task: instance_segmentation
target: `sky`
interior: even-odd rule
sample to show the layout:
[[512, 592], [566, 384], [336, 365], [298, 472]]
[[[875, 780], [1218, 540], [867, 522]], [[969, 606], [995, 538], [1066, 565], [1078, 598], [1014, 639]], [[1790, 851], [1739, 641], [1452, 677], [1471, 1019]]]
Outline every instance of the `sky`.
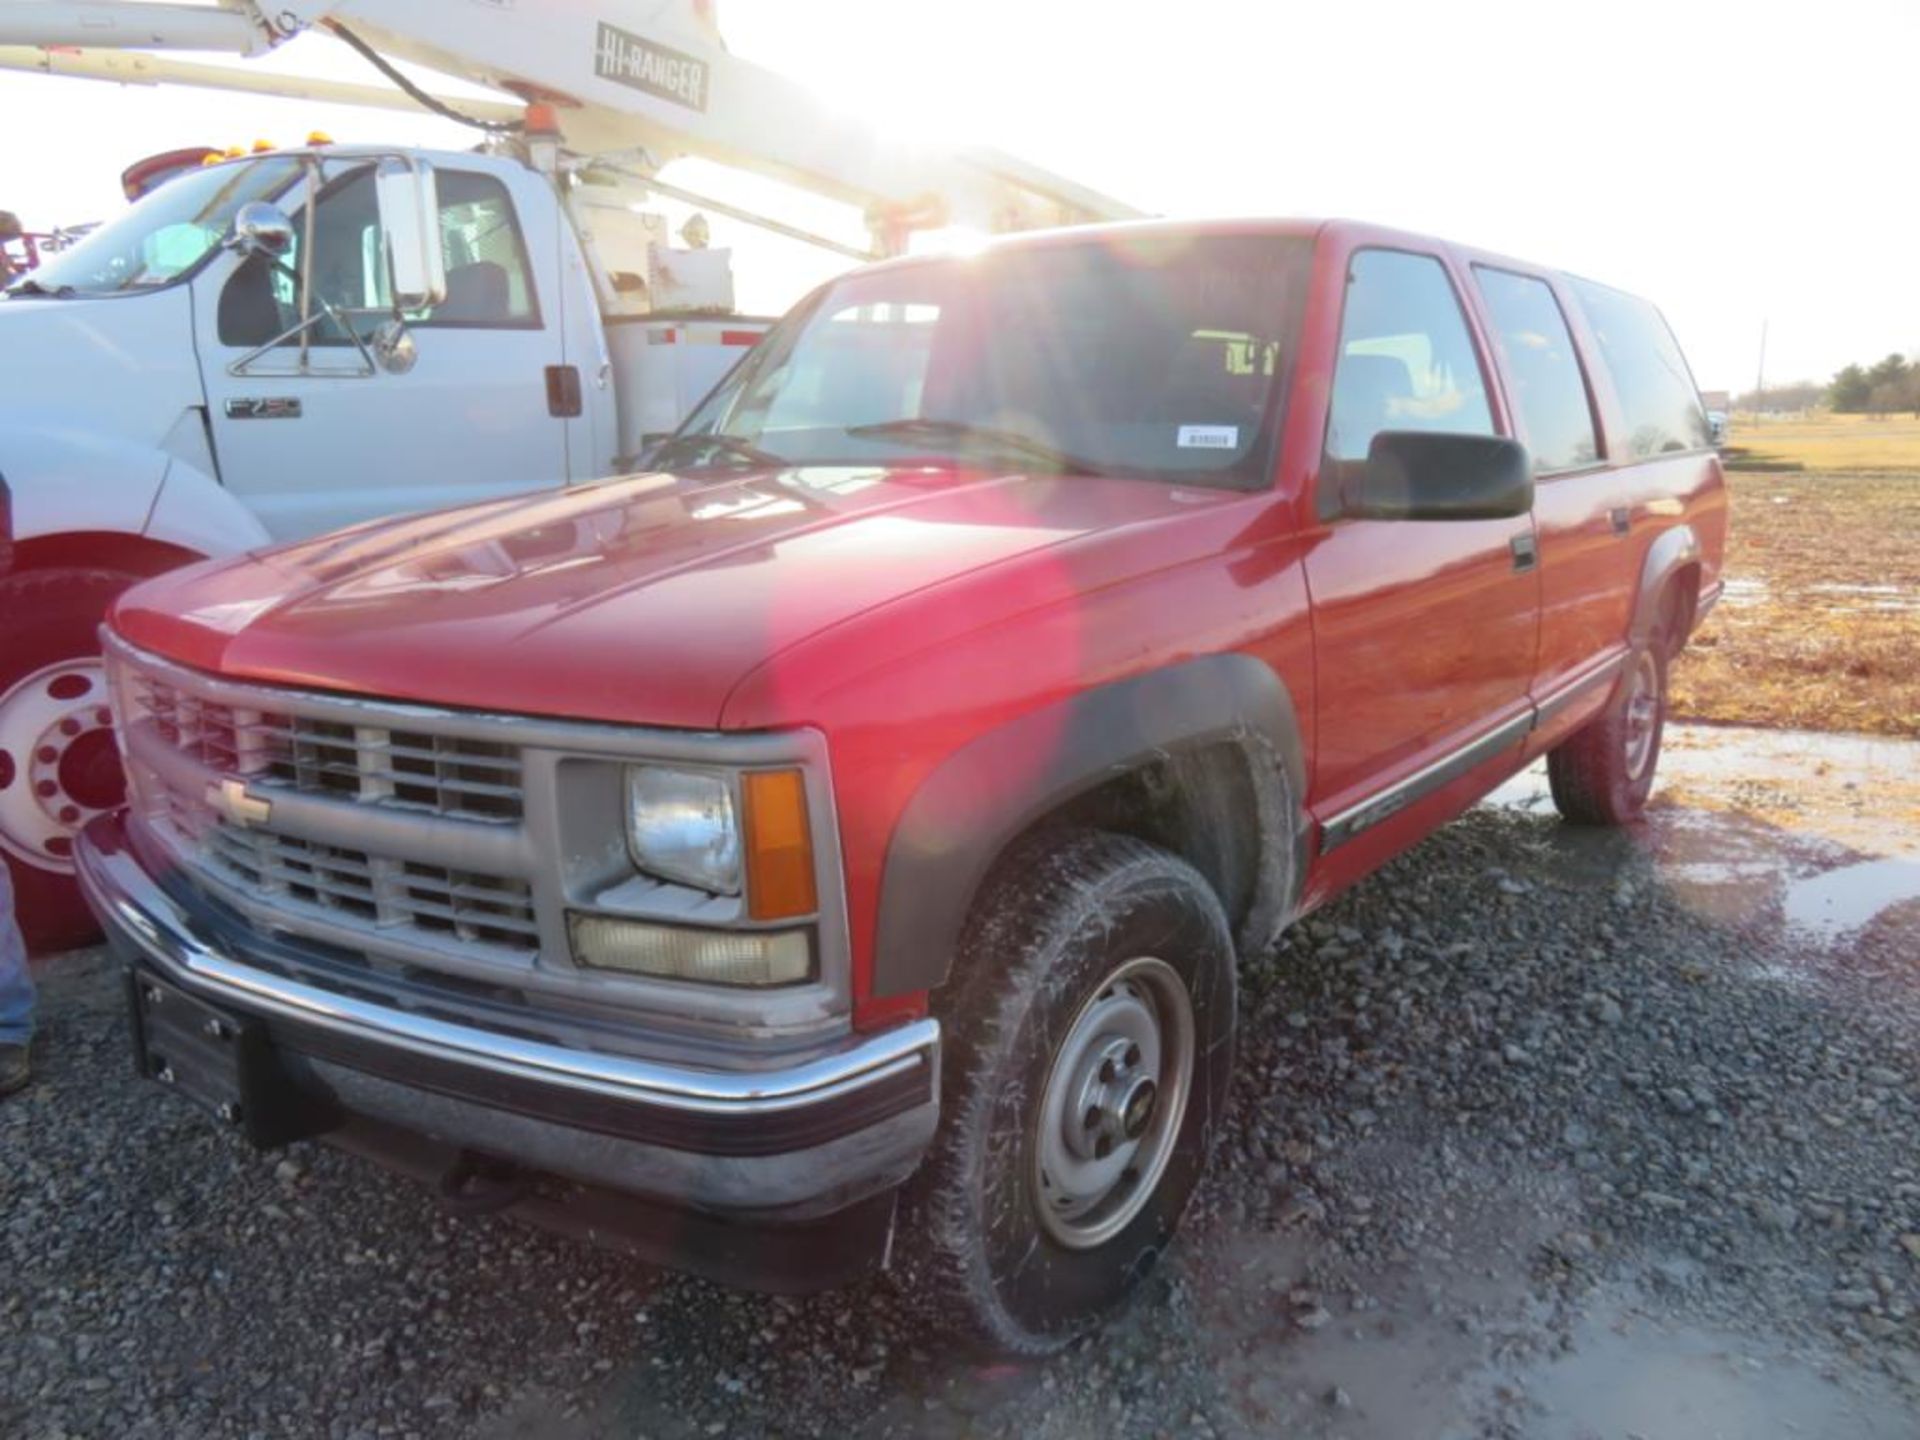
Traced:
[[[718, 0], [721, 27], [733, 52], [786, 74], [874, 125], [919, 138], [996, 146], [1159, 214], [1343, 216], [1402, 226], [1575, 271], [1649, 296], [1669, 315], [1704, 389], [1751, 387], [1766, 324], [1768, 381], [1828, 377], [1845, 362], [1920, 350], [1919, 4], [1912, 0], [1837, 0], [1795, 9], [1715, 0], [1611, 0], [1603, 6], [1471, 0], [1302, 5], [1274, 0], [1192, 0], [1156, 6], [1120, 0]], [[465, 147], [471, 135], [435, 118], [180, 89], [114, 86], [0, 72], [0, 202], [34, 227], [108, 217], [120, 208], [117, 174], [132, 158], [174, 145], [299, 139], [316, 126], [340, 138]], [[845, 262], [715, 220], [715, 244], [736, 244], [742, 309], [777, 311]], [[328, 41], [303, 38], [259, 64], [364, 81], [378, 78]], [[859, 237], [844, 215], [798, 203], [777, 213]], [[703, 182], [698, 161], [664, 178]], [[649, 7], [606, 0], [608, 18]]]

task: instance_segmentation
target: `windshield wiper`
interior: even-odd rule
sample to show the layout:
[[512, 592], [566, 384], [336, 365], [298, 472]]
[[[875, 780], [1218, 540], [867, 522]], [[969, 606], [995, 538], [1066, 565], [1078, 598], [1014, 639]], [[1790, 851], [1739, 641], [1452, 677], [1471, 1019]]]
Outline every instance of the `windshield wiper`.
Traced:
[[703, 448], [715, 450], [758, 466], [785, 467], [790, 463], [784, 458], [764, 450], [741, 438], [719, 433], [672, 435], [659, 443], [647, 460], [649, 466], [659, 465], [668, 455], [684, 450], [696, 451]]
[[928, 417], [919, 417], [848, 427], [846, 433], [857, 438], [974, 445], [1006, 452], [1066, 473], [1098, 474], [1100, 466], [1019, 432], [974, 422]]
[[51, 288], [31, 277], [27, 277], [8, 287], [5, 293], [10, 296], [40, 296], [54, 298], [65, 298], [76, 293], [75, 288], [70, 283]]

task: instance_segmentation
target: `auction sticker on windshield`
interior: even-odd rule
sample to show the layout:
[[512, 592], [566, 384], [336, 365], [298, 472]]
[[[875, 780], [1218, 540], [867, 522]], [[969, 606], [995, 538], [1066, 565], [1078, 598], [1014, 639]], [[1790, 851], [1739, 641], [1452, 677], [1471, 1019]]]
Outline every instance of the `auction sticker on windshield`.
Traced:
[[1177, 428], [1177, 448], [1236, 449], [1238, 445], [1239, 426], [1201, 425], [1183, 425]]

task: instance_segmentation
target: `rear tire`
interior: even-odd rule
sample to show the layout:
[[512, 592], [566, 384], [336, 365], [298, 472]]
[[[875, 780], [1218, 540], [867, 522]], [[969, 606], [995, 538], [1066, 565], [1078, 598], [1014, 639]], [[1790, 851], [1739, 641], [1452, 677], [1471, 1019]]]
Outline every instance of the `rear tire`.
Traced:
[[99, 928], [79, 895], [71, 858], [72, 836], [85, 822], [121, 804], [125, 787], [113, 736], [97, 631], [111, 601], [137, 578], [111, 570], [59, 568], [26, 571], [0, 579], [0, 614], [7, 618], [0, 640], [0, 852], [11, 873], [18, 920], [30, 951], [42, 953], [79, 946], [97, 937]]
[[1082, 830], [1030, 841], [1002, 860], [977, 903], [958, 960], [959, 981], [949, 1005], [941, 1129], [922, 1183], [926, 1253], [919, 1284], [942, 1324], [959, 1326], [980, 1349], [1035, 1357], [1054, 1352], [1099, 1325], [1125, 1305], [1165, 1250], [1203, 1172], [1226, 1103], [1235, 1028], [1235, 962], [1229, 922], [1213, 890], [1188, 863], [1143, 841]]
[[1630, 650], [1624, 671], [1604, 712], [1548, 753], [1548, 774], [1552, 796], [1559, 813], [1572, 824], [1621, 827], [1642, 820], [1655, 775], [1667, 711], [1668, 648], [1657, 636]]

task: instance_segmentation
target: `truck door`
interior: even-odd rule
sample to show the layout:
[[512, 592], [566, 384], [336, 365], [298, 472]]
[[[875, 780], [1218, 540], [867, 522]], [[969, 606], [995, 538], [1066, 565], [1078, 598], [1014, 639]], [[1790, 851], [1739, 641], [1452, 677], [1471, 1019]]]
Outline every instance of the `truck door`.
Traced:
[[557, 207], [539, 182], [449, 166], [437, 170], [439, 217], [447, 264], [445, 301], [404, 318], [414, 353], [411, 367], [374, 364], [354, 338], [369, 339], [382, 317], [364, 312], [389, 306], [372, 165], [330, 160], [311, 220], [311, 258], [300, 253], [310, 236], [300, 194], [288, 198], [296, 244], [285, 265], [299, 273], [310, 258], [313, 292], [337, 308], [363, 312], [342, 321], [322, 319], [300, 340], [267, 344], [299, 322], [297, 281], [256, 255], [196, 295], [196, 323], [217, 461], [223, 482], [242, 497], [276, 538], [299, 537], [375, 517], [448, 506], [566, 482], [566, 404], [550, 404], [548, 368], [564, 365], [559, 317]]
[[[1364, 462], [1374, 434], [1392, 429], [1502, 434], [1482, 355], [1448, 269], [1436, 255], [1362, 247], [1348, 261], [1316, 504], [1322, 524], [1304, 562], [1312, 603], [1318, 724], [1312, 805], [1326, 850], [1398, 828], [1385, 824], [1487, 760], [1517, 751], [1530, 719], [1528, 692], [1536, 654], [1539, 603], [1532, 517], [1465, 520], [1372, 519], [1340, 515], [1337, 491], [1342, 468]], [[1430, 810], [1413, 831], [1432, 822]]]

